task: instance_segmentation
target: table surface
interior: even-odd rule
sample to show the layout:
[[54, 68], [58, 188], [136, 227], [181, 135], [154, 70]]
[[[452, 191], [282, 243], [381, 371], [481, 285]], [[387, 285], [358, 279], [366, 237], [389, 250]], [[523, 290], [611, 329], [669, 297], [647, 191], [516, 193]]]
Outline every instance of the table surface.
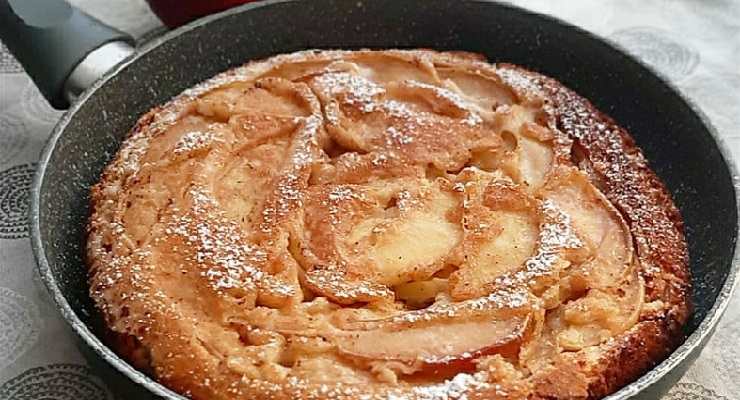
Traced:
[[[24, 393], [23, 399], [106, 400], [118, 398], [111, 388], [89, 367], [78, 349], [76, 340], [50, 300], [37, 274], [28, 238], [26, 219], [30, 181], [40, 149], [61, 113], [50, 108], [22, 69], [0, 44], [0, 399], [10, 398], [11, 393]], [[730, 0], [583, 0], [564, 2], [541, 0], [520, 0], [513, 3], [544, 13], [551, 14], [615, 41], [663, 73], [706, 112], [738, 160], [740, 155], [740, 1]], [[713, 337], [696, 362], [663, 400], [727, 400], [740, 398], [740, 296], [736, 295]], [[150, 12], [142, 0], [71, 0], [74, 4], [102, 20], [140, 38], [162, 30], [161, 24]]]

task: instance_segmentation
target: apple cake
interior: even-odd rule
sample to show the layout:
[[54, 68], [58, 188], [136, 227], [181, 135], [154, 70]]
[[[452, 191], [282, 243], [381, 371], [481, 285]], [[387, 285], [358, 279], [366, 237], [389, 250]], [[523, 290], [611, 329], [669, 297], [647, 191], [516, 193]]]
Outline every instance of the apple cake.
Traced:
[[92, 191], [87, 247], [91, 297], [104, 318], [113, 348], [124, 358], [172, 390], [195, 399], [597, 399], [612, 393], [661, 361], [683, 339], [682, 328], [689, 314], [689, 279], [687, 250], [679, 210], [628, 133], [582, 98], [555, 80], [513, 65], [488, 63], [477, 54], [423, 50], [303, 51], [249, 63], [208, 80], [141, 117]]

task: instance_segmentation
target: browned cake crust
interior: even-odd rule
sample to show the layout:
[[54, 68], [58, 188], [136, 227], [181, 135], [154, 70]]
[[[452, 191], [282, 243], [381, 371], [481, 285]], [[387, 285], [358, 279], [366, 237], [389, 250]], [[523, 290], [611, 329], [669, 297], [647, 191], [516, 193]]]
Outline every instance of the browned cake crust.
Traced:
[[475, 54], [391, 50], [387, 51], [308, 51], [269, 58], [223, 73], [142, 116], [93, 190], [88, 239], [91, 296], [106, 320], [119, 354], [170, 388], [197, 399], [266, 399], [270, 398], [363, 399], [384, 398], [597, 399], [615, 391], [663, 360], [683, 339], [682, 328], [689, 315], [688, 255], [679, 211], [627, 131], [558, 81], [510, 64], [491, 65]]

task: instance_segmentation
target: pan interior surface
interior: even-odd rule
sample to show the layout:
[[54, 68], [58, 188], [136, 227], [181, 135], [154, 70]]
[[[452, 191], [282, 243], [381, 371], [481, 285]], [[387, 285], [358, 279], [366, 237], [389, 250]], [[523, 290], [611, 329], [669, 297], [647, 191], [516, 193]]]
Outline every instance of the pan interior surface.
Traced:
[[[724, 285], [731, 276], [737, 229], [737, 209], [732, 173], [710, 129], [698, 114], [670, 87], [648, 69], [594, 36], [549, 18], [492, 2], [440, 0], [349, 2], [341, 0], [318, 0], [309, 2], [275, 1], [245, 6], [193, 23], [147, 45], [134, 60], [121, 67], [118, 73], [107, 77], [63, 118], [43, 156], [32, 208], [34, 242], [43, 277], [67, 318], [93, 349], [129, 376], [160, 395], [175, 395], [134, 371], [104, 347], [94, 333], [100, 332], [95, 310], [89, 298], [84, 253], [84, 236], [88, 213], [89, 191], [139, 116], [195, 84], [229, 68], [275, 54], [311, 48], [426, 48], [480, 52], [492, 62], [513, 62], [555, 78], [588, 99], [630, 132], [658, 175], [666, 183], [682, 213], [690, 251], [694, 290], [694, 312], [685, 332], [691, 335], [707, 317], [712, 317], [718, 294], [725, 302], [730, 290]], [[658, 378], [650, 373], [641, 379], [646, 387]], [[634, 390], [622, 390], [614, 398], [629, 398]], [[710, 327], [702, 324], [702, 336], [706, 336]]]

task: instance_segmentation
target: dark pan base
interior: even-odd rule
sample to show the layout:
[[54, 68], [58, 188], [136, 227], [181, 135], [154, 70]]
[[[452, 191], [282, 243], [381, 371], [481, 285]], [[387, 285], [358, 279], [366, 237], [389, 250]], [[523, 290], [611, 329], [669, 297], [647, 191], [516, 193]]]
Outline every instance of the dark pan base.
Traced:
[[732, 176], [735, 171], [727, 162], [710, 126], [680, 95], [653, 72], [601, 39], [554, 19], [492, 2], [447, 0], [375, 1], [316, 0], [303, 2], [273, 1], [240, 7], [181, 28], [149, 43], [136, 57], [105, 78], [63, 117], [42, 157], [33, 192], [31, 212], [32, 239], [41, 274], [67, 320], [80, 335], [93, 363], [114, 389], [128, 392], [123, 398], [144, 398], [151, 392], [182, 399], [132, 369], [108, 350], [92, 332], [96, 313], [87, 294], [86, 269], [82, 260], [84, 228], [88, 212], [88, 191], [139, 115], [208, 77], [249, 60], [307, 48], [426, 48], [464, 50], [484, 53], [492, 61], [512, 62], [554, 77], [587, 98], [630, 131], [656, 171], [670, 189], [685, 219], [694, 285], [694, 313], [685, 331], [690, 338], [665, 362], [609, 399], [654, 399], [680, 377], [706, 341], [729, 299], [734, 279], [733, 261], [737, 231], [737, 206]]

